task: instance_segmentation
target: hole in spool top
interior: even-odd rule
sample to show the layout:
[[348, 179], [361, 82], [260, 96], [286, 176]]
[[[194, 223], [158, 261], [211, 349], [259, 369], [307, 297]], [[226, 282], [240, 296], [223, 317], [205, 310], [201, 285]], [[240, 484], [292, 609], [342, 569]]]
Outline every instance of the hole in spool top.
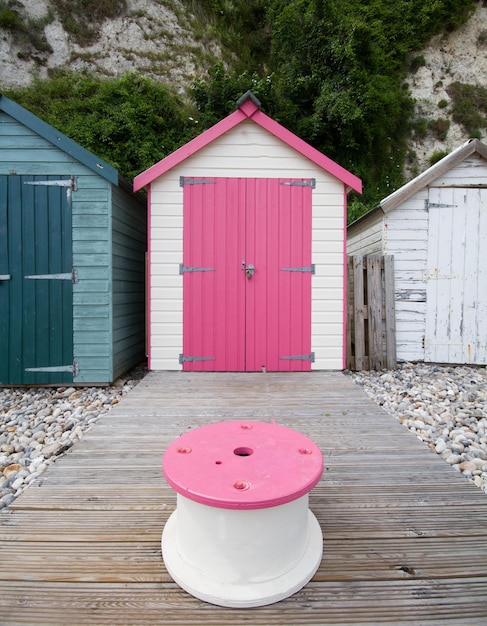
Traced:
[[238, 456], [244, 457], [249, 456], [253, 454], [253, 450], [251, 448], [245, 447], [239, 447], [234, 450], [234, 454]]

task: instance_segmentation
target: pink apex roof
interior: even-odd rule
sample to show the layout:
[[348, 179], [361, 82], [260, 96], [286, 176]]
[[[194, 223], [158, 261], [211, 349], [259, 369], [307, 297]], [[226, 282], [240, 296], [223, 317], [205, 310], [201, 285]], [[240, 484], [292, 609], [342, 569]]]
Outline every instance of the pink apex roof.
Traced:
[[136, 192], [182, 162], [243, 121], [250, 119], [257, 124], [344, 183], [345, 185], [358, 192], [362, 192], [362, 183], [360, 179], [317, 150], [262, 112], [259, 107], [260, 103], [251, 92], [246, 92], [237, 103], [237, 110], [157, 163], [135, 177], [133, 187]]

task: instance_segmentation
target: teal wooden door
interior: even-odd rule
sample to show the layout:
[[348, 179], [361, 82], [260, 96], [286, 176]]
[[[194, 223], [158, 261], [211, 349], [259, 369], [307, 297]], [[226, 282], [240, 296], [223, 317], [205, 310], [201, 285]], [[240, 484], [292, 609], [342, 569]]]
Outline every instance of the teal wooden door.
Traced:
[[59, 384], [73, 381], [73, 288], [71, 208], [72, 179], [64, 177], [16, 176], [0, 176], [0, 385]]

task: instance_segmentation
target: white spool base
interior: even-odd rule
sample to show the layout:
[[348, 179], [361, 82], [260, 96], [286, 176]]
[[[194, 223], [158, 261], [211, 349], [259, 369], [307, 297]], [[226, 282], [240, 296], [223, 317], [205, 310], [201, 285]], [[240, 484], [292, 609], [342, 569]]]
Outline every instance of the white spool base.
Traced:
[[309, 582], [317, 570], [321, 562], [323, 547], [323, 539], [321, 529], [317, 520], [312, 512], [308, 510], [308, 520], [307, 537], [303, 553], [298, 562], [293, 564], [291, 569], [275, 577], [263, 581], [238, 584], [225, 582], [211, 578], [211, 570], [204, 572], [182, 557], [178, 549], [177, 524], [177, 509], [171, 515], [165, 525], [162, 535], [162, 551], [165, 564], [169, 574], [178, 585], [193, 596], [209, 603], [221, 606], [235, 608], [248, 608], [262, 606], [274, 603], [284, 599], [297, 592]]

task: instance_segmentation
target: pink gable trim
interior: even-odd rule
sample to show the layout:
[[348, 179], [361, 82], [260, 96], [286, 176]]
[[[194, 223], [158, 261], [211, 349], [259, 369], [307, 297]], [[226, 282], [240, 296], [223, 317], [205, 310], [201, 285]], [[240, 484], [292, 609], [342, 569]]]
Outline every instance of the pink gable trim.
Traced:
[[137, 191], [177, 165], [200, 150], [226, 132], [234, 127], [247, 118], [239, 109], [232, 114], [225, 118], [209, 129], [205, 131], [151, 167], [135, 177], [133, 187]]
[[246, 119], [250, 119], [326, 171], [333, 175], [347, 186], [358, 192], [362, 192], [362, 184], [360, 179], [317, 150], [262, 112], [251, 97], [242, 100], [237, 110], [177, 150], [134, 178], [133, 191], [138, 191], [145, 186], [206, 146], [216, 139], [236, 126]]
[[252, 121], [254, 121], [266, 130], [290, 146], [326, 171], [333, 175], [347, 186], [358, 192], [362, 193], [362, 183], [360, 179], [303, 140], [259, 110], [252, 117]]

